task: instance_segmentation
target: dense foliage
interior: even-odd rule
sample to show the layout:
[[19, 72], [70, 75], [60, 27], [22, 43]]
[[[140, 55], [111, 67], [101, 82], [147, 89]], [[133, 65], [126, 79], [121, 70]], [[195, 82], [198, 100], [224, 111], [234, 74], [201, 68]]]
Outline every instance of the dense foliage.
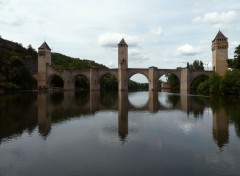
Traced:
[[118, 83], [117, 79], [113, 76], [109, 74], [108, 74], [104, 76], [100, 79], [100, 89], [103, 90], [118, 90]]
[[28, 49], [23, 48], [20, 44], [14, 43], [11, 45], [8, 41], [1, 39], [0, 44], [0, 87], [3, 89], [7, 90], [26, 89], [32, 89], [34, 85], [36, 82], [32, 77], [32, 73], [34, 72], [34, 63], [32, 68], [29, 64], [29, 63], [33, 63], [36, 58], [36, 51], [31, 48], [31, 46], [28, 47]]
[[196, 92], [198, 88], [199, 85], [203, 82], [209, 79], [209, 77], [204, 75], [201, 75], [197, 77], [192, 81], [190, 88], [192, 92]]
[[193, 64], [189, 64], [187, 61], [187, 68], [195, 70], [204, 70], [203, 62], [199, 60], [194, 60]]
[[136, 90], [141, 91], [143, 91], [148, 90], [149, 86], [149, 84], [147, 83], [139, 83], [132, 80], [129, 80], [128, 83], [128, 90], [131, 91], [138, 91]]
[[232, 69], [240, 69], [240, 45], [236, 47], [234, 53], [234, 58], [233, 59], [229, 59], [227, 60], [228, 64], [228, 67]]
[[74, 58], [67, 56], [64, 55], [59, 53], [52, 53], [51, 58], [52, 56], [52, 64], [53, 68], [59, 71], [68, 70], [84, 69], [97, 68], [107, 68], [107, 67], [101, 64], [99, 64], [93, 61], [84, 59]]
[[235, 69], [231, 71], [227, 71], [225, 75], [223, 76], [222, 77], [216, 74], [213, 74], [210, 78], [210, 79], [200, 84], [198, 88], [198, 93], [205, 94], [210, 94], [208, 93], [215, 94], [224, 94], [228, 95], [232, 94], [233, 95], [240, 94], [240, 71], [239, 69]]

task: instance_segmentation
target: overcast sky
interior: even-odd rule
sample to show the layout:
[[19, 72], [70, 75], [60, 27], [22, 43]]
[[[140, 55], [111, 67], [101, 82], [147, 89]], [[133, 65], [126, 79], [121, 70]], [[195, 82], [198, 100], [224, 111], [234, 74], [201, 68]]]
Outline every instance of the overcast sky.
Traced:
[[124, 38], [129, 47], [129, 67], [147, 68], [151, 66], [155, 66], [159, 68], [173, 68], [186, 66], [186, 62], [192, 62], [196, 59], [201, 60], [205, 63], [211, 62], [211, 43], [218, 32], [219, 28], [228, 39], [229, 43], [229, 58], [233, 57], [234, 48], [240, 43], [240, 0], [101, 0], [42, 0], [38, 1], [32, 0], [0, 0], [0, 34], [2, 38], [14, 41], [20, 43], [26, 47], [31, 44], [36, 50], [45, 40], [54, 52], [58, 52], [70, 56], [83, 59], [90, 59], [113, 68], [117, 67], [117, 45], [122, 38]]

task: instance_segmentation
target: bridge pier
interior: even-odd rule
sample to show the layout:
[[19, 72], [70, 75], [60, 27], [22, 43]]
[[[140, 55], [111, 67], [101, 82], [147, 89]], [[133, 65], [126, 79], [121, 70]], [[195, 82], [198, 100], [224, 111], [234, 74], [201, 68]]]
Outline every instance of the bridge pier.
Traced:
[[128, 91], [128, 81], [127, 70], [126, 68], [124, 69], [119, 69], [118, 72], [118, 90], [121, 91]]
[[190, 69], [186, 68], [182, 68], [181, 71], [180, 87], [180, 92], [183, 93], [189, 93], [190, 91], [190, 75], [191, 77]]
[[72, 75], [72, 73], [68, 71], [64, 71], [63, 76], [64, 86], [64, 90], [75, 90], [75, 83], [71, 75]]
[[158, 89], [158, 82], [157, 77], [158, 79], [157, 74], [157, 68], [155, 67], [150, 67], [149, 70], [149, 91], [157, 91]]
[[98, 80], [98, 70], [96, 69], [90, 69], [90, 91], [99, 91], [100, 89], [100, 80]]

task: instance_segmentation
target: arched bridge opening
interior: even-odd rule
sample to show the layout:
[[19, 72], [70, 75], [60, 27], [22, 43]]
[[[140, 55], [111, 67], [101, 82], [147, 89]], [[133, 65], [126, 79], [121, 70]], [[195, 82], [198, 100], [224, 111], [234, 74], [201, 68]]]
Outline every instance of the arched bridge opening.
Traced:
[[193, 76], [190, 82], [190, 88], [191, 92], [197, 92], [197, 89], [200, 84], [205, 81], [208, 80], [210, 75], [208, 74], [207, 74], [201, 73], [203, 74], [198, 74]]
[[149, 82], [148, 78], [145, 74], [141, 73], [139, 73], [135, 72], [137, 73], [132, 73], [129, 75], [128, 82], [128, 90], [131, 91], [148, 91], [149, 89]]
[[48, 87], [51, 89], [63, 89], [64, 87], [64, 81], [62, 77], [56, 74], [55, 74], [53, 75], [52, 75], [48, 78], [47, 83]]
[[77, 91], [81, 90], [79, 91], [85, 90], [89, 90], [90, 88], [90, 82], [87, 76], [83, 75], [84, 74], [80, 74], [76, 76], [75, 75], [74, 82], [75, 90]]
[[102, 90], [117, 91], [118, 89], [118, 81], [114, 74], [109, 73], [105, 73], [101, 75], [100, 76], [99, 78], [100, 90]]
[[179, 75], [176, 74], [172, 72], [165, 72], [164, 74], [160, 74], [158, 80], [158, 90], [165, 92], [179, 92], [180, 90], [180, 83], [181, 83]]

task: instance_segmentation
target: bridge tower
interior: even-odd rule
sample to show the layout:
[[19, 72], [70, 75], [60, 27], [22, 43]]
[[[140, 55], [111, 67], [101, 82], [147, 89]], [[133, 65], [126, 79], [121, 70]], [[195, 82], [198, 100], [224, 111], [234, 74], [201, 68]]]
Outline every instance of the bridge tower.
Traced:
[[51, 50], [47, 43], [45, 41], [38, 49], [38, 87], [39, 89], [46, 88], [47, 88], [47, 66], [50, 65], [51, 65]]
[[124, 40], [123, 38], [118, 45], [118, 90], [120, 91], [124, 91], [128, 90], [128, 77], [127, 73], [128, 65], [128, 46]]
[[221, 75], [224, 75], [227, 70], [228, 66], [227, 64], [228, 54], [228, 38], [224, 36], [224, 35], [219, 29], [219, 31], [216, 36], [212, 42], [212, 61], [213, 71]]

